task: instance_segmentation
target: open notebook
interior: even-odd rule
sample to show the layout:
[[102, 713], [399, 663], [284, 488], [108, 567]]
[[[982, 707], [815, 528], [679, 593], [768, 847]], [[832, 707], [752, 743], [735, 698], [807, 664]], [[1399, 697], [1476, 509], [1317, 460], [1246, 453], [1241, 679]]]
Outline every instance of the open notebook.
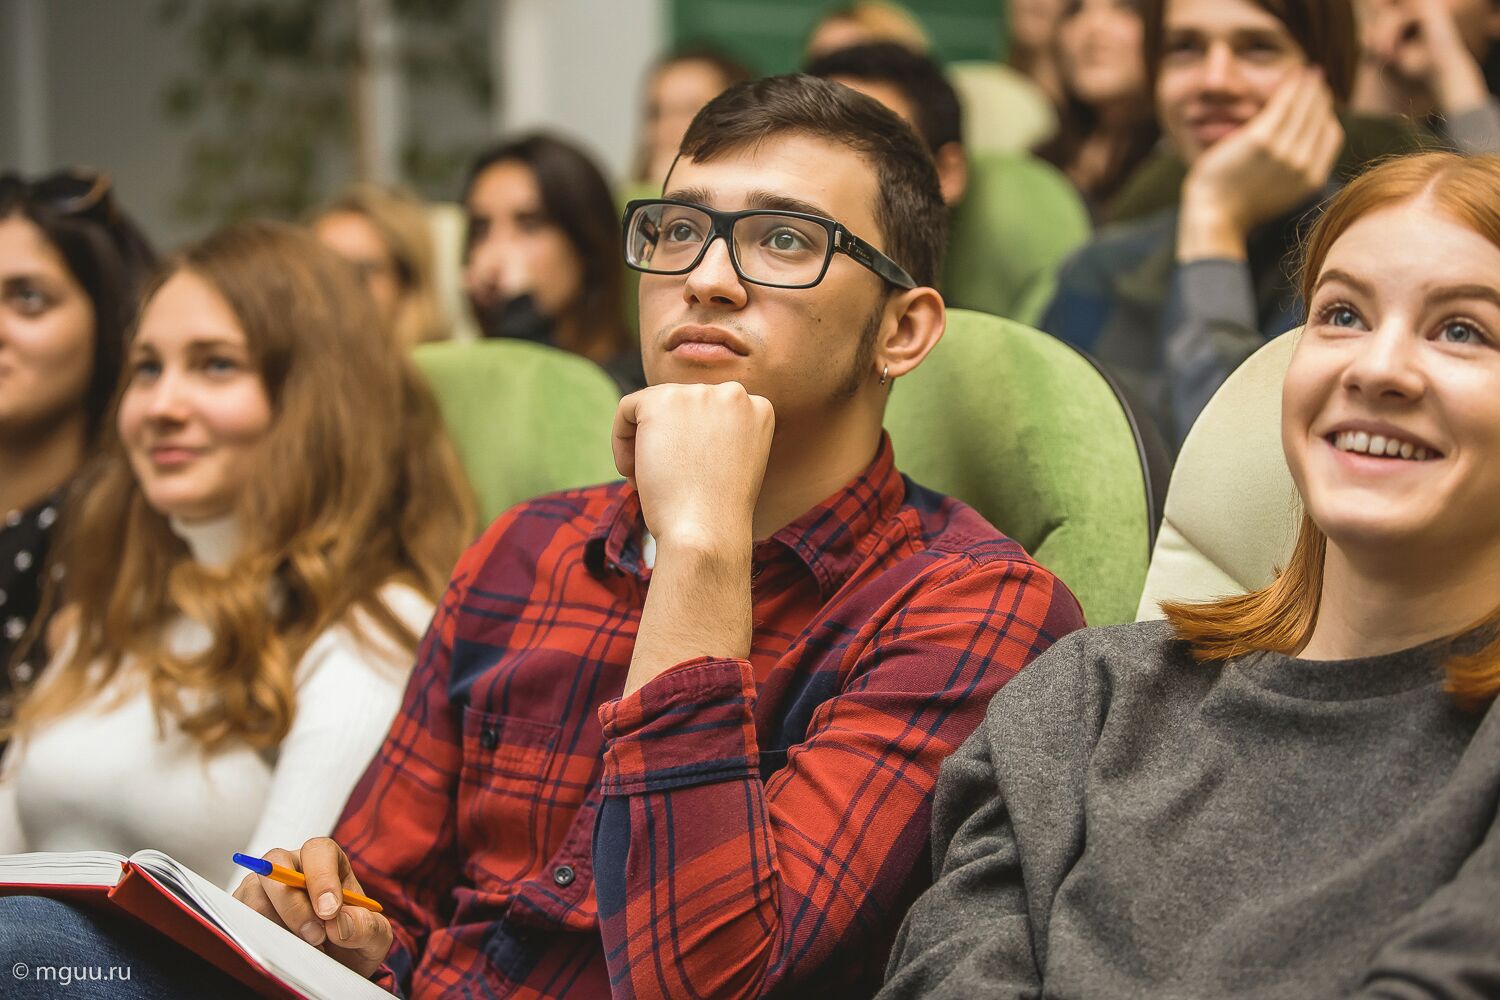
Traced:
[[132, 915], [266, 996], [286, 998], [386, 998], [391, 995], [235, 899], [231, 895], [159, 851], [143, 850], [128, 857], [106, 852], [36, 853], [0, 856], [0, 895], [21, 893], [71, 899], [82, 903], [110, 907]]

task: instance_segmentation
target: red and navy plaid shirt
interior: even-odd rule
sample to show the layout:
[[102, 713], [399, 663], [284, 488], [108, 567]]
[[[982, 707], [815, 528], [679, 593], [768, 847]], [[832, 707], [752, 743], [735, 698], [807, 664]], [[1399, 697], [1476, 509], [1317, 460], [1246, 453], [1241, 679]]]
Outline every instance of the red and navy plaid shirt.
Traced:
[[754, 548], [752, 651], [748, 660], [692, 658], [621, 698], [650, 575], [641, 555], [643, 528], [637, 496], [621, 483], [532, 500], [502, 516], [464, 556], [424, 642], [398, 718], [334, 832], [367, 892], [384, 904], [396, 942], [378, 982], [416, 997], [635, 998], [873, 993], [903, 911], [928, 883], [929, 805], [941, 762], [976, 728], [992, 695], [1025, 664], [1084, 621], [1068, 589], [971, 509], [899, 476], [886, 440], [871, 466], [850, 485]]

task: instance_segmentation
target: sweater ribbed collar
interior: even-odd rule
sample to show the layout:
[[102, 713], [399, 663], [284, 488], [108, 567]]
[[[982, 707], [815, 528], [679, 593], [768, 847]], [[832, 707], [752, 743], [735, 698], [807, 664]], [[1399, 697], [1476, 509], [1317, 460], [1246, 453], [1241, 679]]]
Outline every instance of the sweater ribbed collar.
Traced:
[[233, 515], [229, 515], [221, 518], [203, 521], [186, 522], [176, 517], [168, 519], [172, 531], [187, 544], [194, 560], [204, 566], [216, 569], [226, 567], [238, 552], [239, 534]]

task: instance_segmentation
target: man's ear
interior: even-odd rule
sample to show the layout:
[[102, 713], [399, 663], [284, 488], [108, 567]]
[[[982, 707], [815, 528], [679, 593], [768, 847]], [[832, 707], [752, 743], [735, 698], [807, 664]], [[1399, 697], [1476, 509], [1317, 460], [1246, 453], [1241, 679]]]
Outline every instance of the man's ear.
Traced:
[[940, 183], [940, 190], [945, 204], [951, 208], [961, 201], [966, 191], [969, 177], [969, 170], [967, 160], [963, 146], [957, 142], [949, 142], [940, 147], [933, 155]]
[[889, 378], [896, 378], [915, 369], [939, 341], [946, 327], [946, 309], [941, 295], [932, 287], [920, 287], [895, 293], [888, 304], [888, 310], [894, 310], [896, 321], [888, 330], [878, 347], [875, 360], [878, 373], [888, 371]]

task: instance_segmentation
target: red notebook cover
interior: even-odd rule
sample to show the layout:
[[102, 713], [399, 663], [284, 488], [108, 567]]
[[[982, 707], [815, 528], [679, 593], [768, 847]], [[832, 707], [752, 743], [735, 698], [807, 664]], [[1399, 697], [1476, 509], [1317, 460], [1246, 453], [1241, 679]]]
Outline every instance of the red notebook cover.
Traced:
[[260, 967], [229, 937], [176, 895], [156, 882], [149, 873], [130, 862], [126, 862], [122, 876], [116, 886], [96, 885], [0, 884], [0, 895], [25, 894], [67, 899], [98, 908], [113, 908], [126, 913], [266, 997], [278, 1000], [303, 1000], [303, 995]]

